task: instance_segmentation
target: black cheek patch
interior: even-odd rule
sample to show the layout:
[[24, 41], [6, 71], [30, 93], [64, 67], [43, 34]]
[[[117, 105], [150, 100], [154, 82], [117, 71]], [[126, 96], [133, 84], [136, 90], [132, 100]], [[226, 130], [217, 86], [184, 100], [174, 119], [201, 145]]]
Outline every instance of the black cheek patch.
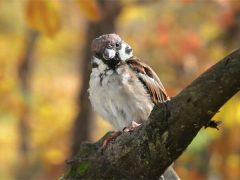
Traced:
[[128, 54], [130, 54], [132, 52], [132, 48], [126, 47], [125, 49], [125, 53]]

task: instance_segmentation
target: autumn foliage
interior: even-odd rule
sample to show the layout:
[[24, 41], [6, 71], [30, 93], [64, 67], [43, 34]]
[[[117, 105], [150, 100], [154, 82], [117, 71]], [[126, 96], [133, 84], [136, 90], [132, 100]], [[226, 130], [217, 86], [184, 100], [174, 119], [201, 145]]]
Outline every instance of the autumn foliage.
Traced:
[[[65, 168], [65, 160], [69, 158], [70, 153], [72, 126], [73, 120], [78, 110], [76, 103], [78, 91], [81, 86], [79, 74], [81, 59], [85, 45], [86, 30], [89, 23], [99, 22], [105, 16], [101, 9], [101, 0], [73, 0], [69, 1], [59, 0], [2, 0], [0, 4], [0, 95], [1, 99], [0, 110], [0, 168], [0, 179], [16, 179], [26, 166], [32, 172], [25, 177], [32, 179], [55, 179], [63, 175]], [[136, 55], [152, 67], [158, 73], [170, 96], [174, 96], [202, 72], [231, 51], [239, 47], [240, 37], [240, 26], [239, 22], [240, 4], [238, 0], [223, 0], [201, 1], [188, 0], [172, 1], [151, 1], [147, 2], [135, 0], [129, 1], [121, 0], [122, 10], [117, 20], [117, 31], [133, 48]], [[201, 131], [189, 148], [174, 165], [177, 172], [182, 179], [205, 179], [209, 178], [240, 179], [240, 143], [239, 139], [240, 133], [240, 114], [239, 93], [227, 103], [213, 119], [224, 121], [219, 131], [206, 129]], [[96, 140], [112, 128], [98, 116], [92, 125], [91, 142]], [[19, 70], [28, 51], [31, 51], [30, 56], [29, 70], [27, 74], [28, 87], [26, 92], [22, 87]], [[20, 123], [23, 116], [26, 116], [27, 143], [28, 151], [25, 155], [28, 161], [24, 161], [21, 146], [22, 139]], [[27, 46], [31, 42], [32, 38], [36, 38], [33, 43]]]

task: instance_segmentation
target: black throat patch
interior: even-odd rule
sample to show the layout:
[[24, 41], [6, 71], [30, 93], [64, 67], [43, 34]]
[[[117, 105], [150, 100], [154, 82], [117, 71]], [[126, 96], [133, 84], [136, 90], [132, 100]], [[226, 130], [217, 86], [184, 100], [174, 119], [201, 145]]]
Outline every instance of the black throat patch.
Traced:
[[114, 58], [107, 60], [106, 61], [103, 57], [103, 61], [109, 68], [110, 69], [115, 70], [120, 63], [121, 61], [119, 57], [117, 56], [114, 57]]

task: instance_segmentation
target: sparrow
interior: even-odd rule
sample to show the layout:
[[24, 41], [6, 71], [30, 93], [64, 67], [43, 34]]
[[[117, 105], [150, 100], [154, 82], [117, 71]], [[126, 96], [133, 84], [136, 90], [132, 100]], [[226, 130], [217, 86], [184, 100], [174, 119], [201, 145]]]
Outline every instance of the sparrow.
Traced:
[[151, 67], [140, 61], [140, 59], [133, 55], [133, 51], [130, 45], [124, 41], [116, 34], [105, 34], [93, 40], [91, 46], [92, 58], [91, 60], [92, 68], [89, 85], [89, 98], [92, 105], [96, 112], [106, 120], [118, 131], [125, 129], [126, 131], [131, 130], [147, 120], [155, 104], [166, 101], [170, 99], [157, 75], [152, 69]]
[[[160, 80], [157, 75], [152, 69], [151, 67], [140, 61], [140, 59], [133, 55], [133, 51], [130, 45], [125, 42], [116, 34], [105, 34], [93, 40], [91, 45], [92, 57], [91, 61], [92, 67], [92, 71], [90, 76], [89, 89], [88, 88], [90, 101], [93, 107], [99, 115], [100, 115], [112, 125], [117, 131], [110, 136], [103, 144], [104, 147], [112, 140], [121, 134], [122, 130], [127, 131], [131, 131], [142, 123], [147, 120], [154, 106], [158, 103], [170, 100]], [[171, 166], [163, 173], [160, 179], [165, 180], [165, 179], [178, 180], [180, 179]]]

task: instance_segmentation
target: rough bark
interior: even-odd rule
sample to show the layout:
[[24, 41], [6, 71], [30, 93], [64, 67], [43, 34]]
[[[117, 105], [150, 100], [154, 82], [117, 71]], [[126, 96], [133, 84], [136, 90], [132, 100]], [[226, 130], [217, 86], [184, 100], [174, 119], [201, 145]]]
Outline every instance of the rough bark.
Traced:
[[78, 154], [73, 160], [69, 161], [70, 167], [69, 171], [65, 174], [65, 179], [77, 178], [82, 179], [95, 178], [102, 179], [107, 178], [112, 179], [121, 178], [138, 179], [145, 178], [158, 179], [160, 175], [164, 172], [166, 168], [180, 156], [192, 141], [202, 127], [211, 124], [211, 119], [221, 106], [235, 94], [240, 90], [240, 48], [210, 68], [170, 101], [156, 105], [151, 114], [148, 121], [142, 125], [132, 133], [124, 133], [108, 146], [106, 150], [102, 152], [100, 148], [102, 141], [107, 135], [97, 142], [93, 144], [85, 142], [81, 144]]
[[121, 9], [121, 5], [117, 2], [112, 1], [112, 2], [105, 1], [99, 0], [101, 6], [101, 10], [103, 13], [103, 18], [98, 22], [89, 22], [87, 26], [86, 33], [86, 40], [83, 57], [81, 57], [83, 60], [81, 64], [81, 68], [80, 73], [82, 85], [79, 91], [79, 95], [77, 101], [79, 110], [74, 121], [73, 128], [73, 136], [72, 151], [72, 155], [74, 155], [78, 152], [80, 143], [90, 139], [90, 128], [93, 117], [92, 109], [90, 103], [88, 96], [88, 92], [87, 92], [89, 81], [91, 69], [90, 65], [91, 55], [90, 48], [92, 40], [100, 35], [108, 33], [112, 33], [116, 31], [115, 25], [116, 19], [120, 13]]

